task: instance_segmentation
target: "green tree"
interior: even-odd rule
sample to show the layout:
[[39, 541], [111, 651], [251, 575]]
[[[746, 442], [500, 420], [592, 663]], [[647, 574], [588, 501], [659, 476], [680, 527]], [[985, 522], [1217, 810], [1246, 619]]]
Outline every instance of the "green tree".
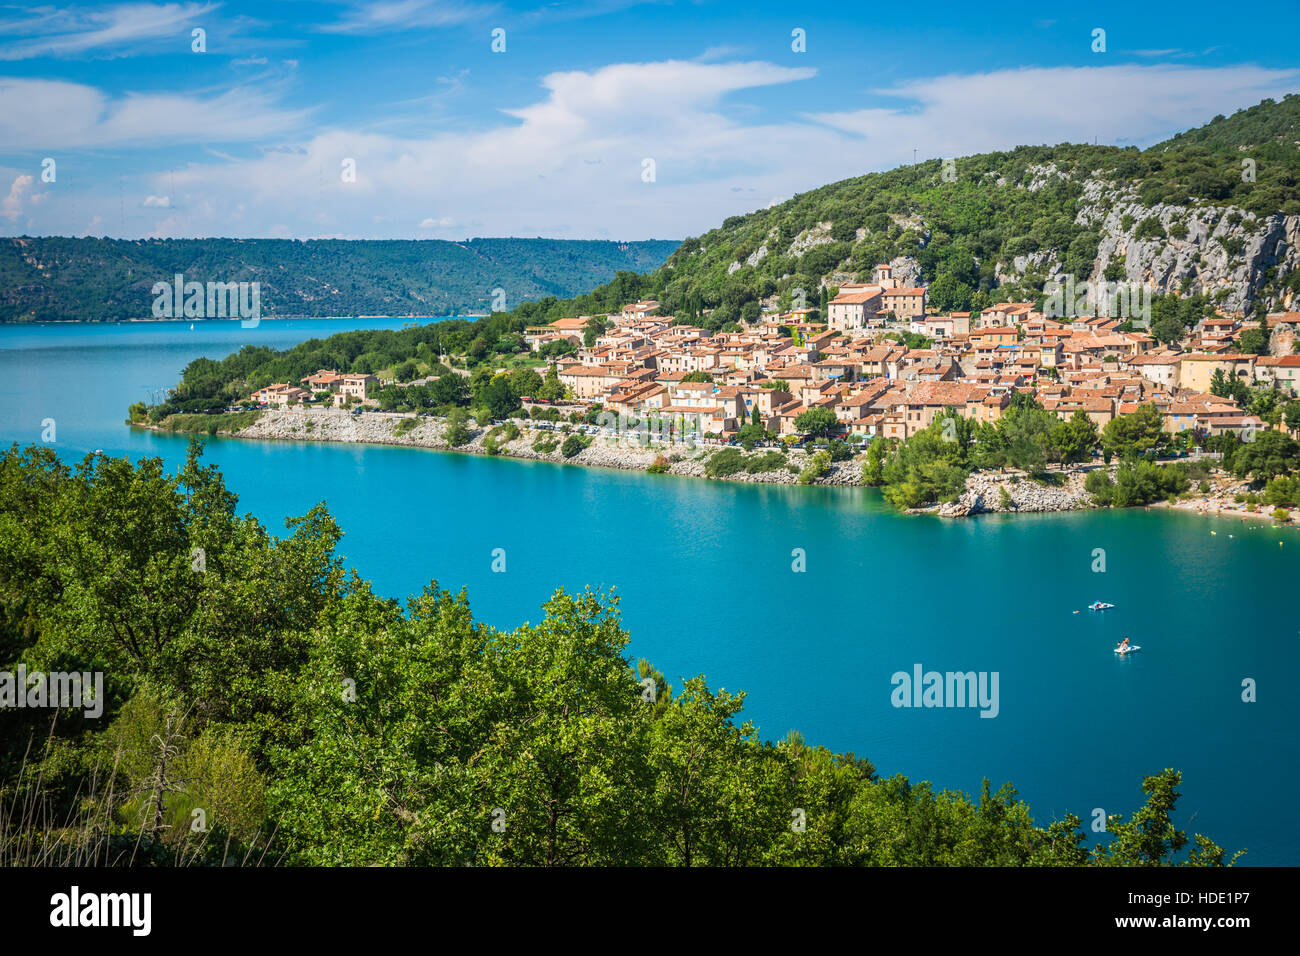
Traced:
[[[1181, 783], [1181, 773], [1167, 768], [1161, 773], [1144, 778], [1142, 789], [1147, 796], [1147, 803], [1127, 821], [1114, 814], [1107, 823], [1107, 830], [1111, 835], [1111, 840], [1094, 848], [1094, 858], [1099, 864], [1115, 866], [1161, 866], [1176, 865], [1176, 857], [1188, 843], [1186, 833], [1175, 826], [1172, 818], [1180, 795], [1175, 788]], [[1224, 850], [1197, 834], [1195, 847], [1185, 865], [1222, 865]], [[1238, 853], [1232, 857], [1232, 863], [1242, 855]]]
[[438, 405], [463, 405], [468, 401], [470, 392], [467, 380], [462, 376], [454, 372], [449, 372], [436, 379], [428, 386], [430, 395], [434, 403]]
[[1176, 345], [1186, 336], [1187, 328], [1176, 315], [1163, 315], [1152, 320], [1150, 334], [1163, 345]]
[[735, 866], [759, 864], [770, 845], [788, 829], [789, 803], [781, 766], [755, 739], [756, 729], [752, 723], [734, 724], [744, 702], [744, 695], [710, 691], [702, 677], [691, 678], [651, 728], [648, 757], [654, 780], [652, 825], [656, 834], [655, 843], [667, 849], [665, 862], [683, 866]]
[[865, 484], [872, 487], [880, 486], [884, 480], [884, 465], [885, 455], [883, 438], [878, 438], [870, 442], [867, 451], [867, 456], [862, 471], [862, 477]]
[[822, 407], [810, 409], [796, 416], [794, 422], [795, 429], [802, 434], [818, 437], [824, 437], [838, 426], [839, 422], [833, 410]]
[[508, 417], [512, 411], [520, 407], [519, 397], [511, 387], [509, 377], [505, 375], [497, 375], [484, 385], [478, 394], [479, 399], [488, 410], [492, 419], [502, 419]]
[[559, 379], [557, 370], [555, 366], [550, 366], [541, 387], [535, 397], [541, 398], [547, 401], [556, 401], [565, 397], [565, 388]]
[[462, 409], [456, 408], [450, 411], [446, 417], [445, 439], [450, 447], [458, 447], [467, 443], [470, 439], [470, 434], [467, 424], [467, 415]]
[[1118, 415], [1106, 424], [1102, 431], [1102, 448], [1121, 457], [1130, 457], [1158, 449], [1163, 439], [1163, 417], [1154, 404], [1142, 404], [1133, 414]]
[[1269, 352], [1269, 337], [1266, 325], [1259, 328], [1244, 329], [1237, 338], [1237, 345], [1241, 352], [1250, 354], [1265, 355]]
[[537, 397], [544, 383], [542, 378], [534, 368], [519, 368], [509, 374], [509, 384], [512, 392], [517, 396]]
[[1081, 462], [1089, 457], [1098, 440], [1098, 431], [1095, 423], [1082, 409], [1075, 411], [1069, 420], [1058, 422], [1052, 429], [1050, 436], [1050, 443], [1056, 450], [1062, 462], [1069, 463]]
[[1300, 443], [1279, 431], [1267, 429], [1255, 433], [1252, 440], [1243, 442], [1232, 457], [1231, 470], [1239, 476], [1264, 480], [1300, 469]]
[[927, 300], [936, 312], [942, 313], [954, 311], [969, 311], [974, 291], [969, 285], [954, 276], [945, 273], [938, 276], [929, 286], [927, 292]]
[[583, 343], [586, 348], [592, 348], [595, 344], [597, 339], [604, 334], [611, 325], [606, 318], [601, 316], [595, 316], [588, 320], [583, 329]]

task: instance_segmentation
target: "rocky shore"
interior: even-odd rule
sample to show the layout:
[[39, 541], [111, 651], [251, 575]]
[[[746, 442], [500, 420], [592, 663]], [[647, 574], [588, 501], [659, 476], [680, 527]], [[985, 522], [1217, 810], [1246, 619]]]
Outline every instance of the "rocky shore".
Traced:
[[[266, 411], [254, 424], [232, 433], [231, 437], [259, 440], [315, 441], [399, 445], [487, 456], [490, 427], [469, 426], [470, 441], [454, 447], [447, 442], [445, 420], [399, 413], [369, 412], [359, 415], [336, 409], [301, 408]], [[666, 474], [704, 478], [706, 459], [724, 445], [680, 443], [643, 448], [631, 441], [592, 435], [589, 445], [567, 459], [559, 449], [567, 435], [558, 429], [537, 428], [536, 423], [512, 419], [521, 432], [516, 439], [496, 442], [496, 454], [505, 457], [646, 472], [657, 460], [663, 459]], [[715, 479], [748, 483], [795, 484], [810, 456], [801, 449], [789, 452], [786, 465], [776, 470], [756, 473], [742, 472]], [[863, 486], [861, 471], [865, 455], [831, 465], [827, 473], [811, 483], [820, 485]], [[534, 448], [534, 444], [551, 440], [556, 445], [550, 452]]]
[[1080, 470], [1062, 474], [1063, 482], [1058, 486], [1046, 485], [1032, 480], [1022, 474], [975, 473], [967, 479], [965, 491], [956, 502], [940, 504], [935, 511], [943, 517], [961, 517], [993, 512], [1016, 513], [1035, 513], [1069, 511], [1094, 508], [1091, 497], [1084, 489], [1085, 471]]
[[[704, 479], [707, 459], [725, 445], [681, 443], [648, 447], [604, 436], [583, 436], [589, 443], [570, 458], [559, 450], [568, 434], [557, 429], [539, 428], [535, 422], [514, 420], [520, 435], [509, 441], [498, 439], [489, 448], [491, 427], [469, 426], [470, 440], [454, 448], [447, 442], [445, 420], [399, 413], [372, 412], [356, 415], [338, 409], [294, 408], [264, 411], [254, 423], [231, 433], [232, 437], [255, 440], [310, 441], [396, 445], [645, 472], [655, 465], [665, 474]], [[1086, 473], [1099, 465], [1090, 465], [1060, 474], [1059, 484], [1043, 484], [1017, 472], [980, 472], [968, 477], [964, 493], [954, 502], [912, 509], [908, 513], [960, 517], [992, 513], [1048, 513], [1096, 508], [1083, 486]], [[1241, 482], [1217, 477], [1209, 494], [1173, 506], [1181, 510], [1210, 515], [1271, 518], [1271, 509], [1250, 513], [1232, 499], [1246, 487]], [[784, 464], [773, 470], [755, 473], [741, 471], [712, 480], [768, 484], [796, 484], [811, 455], [800, 449], [787, 453]], [[810, 483], [825, 486], [863, 486], [862, 473], [865, 455], [831, 464], [827, 472]]]

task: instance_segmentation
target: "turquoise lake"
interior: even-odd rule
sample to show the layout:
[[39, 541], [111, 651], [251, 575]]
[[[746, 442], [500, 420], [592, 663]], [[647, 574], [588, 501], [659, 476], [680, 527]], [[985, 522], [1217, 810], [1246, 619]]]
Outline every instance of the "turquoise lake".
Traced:
[[[872, 490], [743, 485], [398, 448], [211, 439], [204, 458], [220, 467], [241, 505], [279, 533], [285, 520], [324, 500], [346, 532], [340, 552], [382, 594], [404, 598], [434, 579], [449, 590], [466, 587], [477, 617], [501, 628], [540, 618], [540, 605], [555, 588], [616, 587], [633, 657], [647, 656], [673, 683], [703, 673], [714, 687], [748, 691], [746, 712], [772, 740], [797, 727], [810, 742], [868, 757], [882, 775], [900, 774], [975, 793], [983, 777], [1014, 783], [1041, 823], [1071, 811], [1090, 824], [1094, 808], [1127, 815], [1142, 805], [1141, 776], [1170, 766], [1184, 772], [1179, 823], [1232, 849], [1248, 848], [1244, 864], [1300, 864], [1300, 836], [1291, 822], [1300, 776], [1300, 702], [1291, 683], [1300, 671], [1299, 532], [1252, 523], [1151, 510], [946, 520], [895, 515]], [[176, 382], [184, 365], [197, 356], [220, 358], [246, 343], [278, 347], [352, 328], [401, 327], [402, 320], [264, 321], [255, 330], [224, 322], [0, 327], [0, 441], [39, 443], [44, 419], [55, 419], [59, 454], [72, 461], [97, 448], [114, 455], [161, 456], [172, 468], [183, 460], [187, 439], [132, 430], [123, 424], [128, 404]], [[976, 708], [894, 708], [891, 674], [924, 670], [998, 673], [999, 713], [985, 720]], [[1144, 650], [1122, 661], [1111, 650], [1124, 634]], [[506, 573], [490, 570], [495, 548], [506, 549]], [[1257, 703], [1242, 702], [1245, 679], [1256, 681]], [[1117, 605], [1104, 614], [1082, 610], [1095, 599]], [[806, 573], [791, 571], [796, 548], [806, 554]], [[1105, 550], [1106, 572], [1091, 571], [1097, 547]]]

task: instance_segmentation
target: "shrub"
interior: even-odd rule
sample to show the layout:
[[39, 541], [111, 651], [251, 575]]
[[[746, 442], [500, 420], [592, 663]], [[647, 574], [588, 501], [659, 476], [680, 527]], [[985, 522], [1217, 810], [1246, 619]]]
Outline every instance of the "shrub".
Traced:
[[711, 455], [705, 465], [705, 476], [716, 478], [729, 476], [746, 470], [747, 464], [746, 456], [740, 448], [723, 448]]
[[764, 454], [749, 459], [744, 469], [751, 474], [755, 474], [779, 470], [786, 465], [786, 456], [776, 451], [769, 451]]
[[1114, 492], [1114, 482], [1106, 471], [1098, 469], [1088, 473], [1084, 483], [1085, 489], [1092, 497], [1095, 503], [1104, 506], [1108, 506], [1112, 503]]
[[570, 434], [564, 441], [560, 449], [562, 455], [566, 458], [572, 458], [585, 448], [587, 444], [582, 437], [576, 434]]
[[647, 472], [653, 474], [662, 474], [668, 472], [670, 466], [668, 461], [664, 456], [660, 455], [647, 467]]
[[519, 428], [512, 420], [500, 425], [495, 427], [488, 432], [484, 442], [485, 451], [490, 456], [498, 455], [501, 450], [501, 446], [519, 437]]
[[489, 433], [489, 438], [503, 443], [515, 440], [519, 437], [520, 432], [518, 427], [513, 421], [494, 427]]
[[847, 443], [839, 439], [831, 440], [828, 446], [832, 462], [838, 462], [848, 460], [853, 457], [853, 452], [847, 444]]
[[809, 484], [826, 474], [829, 470], [831, 462], [831, 452], [824, 450], [813, 455], [798, 476], [798, 483], [803, 484]]
[[1145, 504], [1185, 492], [1190, 486], [1185, 465], [1177, 464], [1162, 466], [1149, 461], [1140, 460], [1121, 464], [1117, 472], [1111, 502], [1114, 506], [1123, 507]]
[[1161, 239], [1165, 238], [1164, 230], [1158, 218], [1153, 215], [1144, 219], [1138, 226], [1133, 236], [1138, 240], [1147, 239]]
[[1280, 507], [1300, 507], [1300, 476], [1293, 477], [1279, 476], [1269, 481], [1264, 491], [1263, 498], [1264, 502]]

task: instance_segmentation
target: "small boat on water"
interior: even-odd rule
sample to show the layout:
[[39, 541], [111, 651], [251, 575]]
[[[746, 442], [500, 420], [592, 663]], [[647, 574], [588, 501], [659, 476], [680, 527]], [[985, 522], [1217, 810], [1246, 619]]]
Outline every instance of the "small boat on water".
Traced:
[[1130, 653], [1141, 650], [1141, 645], [1129, 645], [1125, 647], [1115, 647], [1114, 652], [1122, 657]]
[[1092, 604], [1088, 605], [1088, 609], [1094, 611], [1113, 609], [1115, 605], [1103, 602], [1095, 602]]

